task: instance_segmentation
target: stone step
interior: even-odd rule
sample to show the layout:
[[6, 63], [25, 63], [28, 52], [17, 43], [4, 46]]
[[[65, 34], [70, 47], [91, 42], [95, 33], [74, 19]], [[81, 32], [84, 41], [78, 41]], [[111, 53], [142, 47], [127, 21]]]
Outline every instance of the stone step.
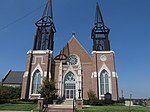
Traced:
[[73, 112], [73, 106], [71, 105], [65, 105], [59, 104], [61, 105], [48, 105], [48, 112]]
[[73, 105], [73, 100], [66, 100], [61, 104], [64, 105]]
[[73, 108], [51, 108], [49, 109], [48, 107], [48, 112], [73, 112]]

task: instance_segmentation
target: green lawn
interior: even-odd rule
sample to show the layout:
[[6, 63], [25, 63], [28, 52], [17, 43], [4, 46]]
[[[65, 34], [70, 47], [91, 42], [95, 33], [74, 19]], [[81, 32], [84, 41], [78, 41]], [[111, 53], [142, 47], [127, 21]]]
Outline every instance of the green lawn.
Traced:
[[[77, 112], [129, 112], [129, 107], [125, 106], [90, 106], [92, 107], [85, 108]], [[131, 112], [150, 112], [150, 108], [143, 107], [139, 107], [135, 106], [137, 107], [131, 107]]]
[[37, 104], [0, 104], [0, 112], [2, 110], [6, 110], [19, 111], [26, 111], [37, 110]]

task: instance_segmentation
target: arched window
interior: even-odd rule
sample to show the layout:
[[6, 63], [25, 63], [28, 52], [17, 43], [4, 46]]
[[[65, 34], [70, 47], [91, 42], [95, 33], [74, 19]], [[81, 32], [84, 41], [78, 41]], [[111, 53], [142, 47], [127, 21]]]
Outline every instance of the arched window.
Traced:
[[102, 73], [100, 76], [100, 82], [101, 94], [102, 96], [104, 93], [104, 77]]
[[105, 74], [105, 89], [106, 93], [109, 92], [109, 83], [108, 78], [108, 74]]
[[100, 75], [100, 91], [101, 95], [103, 95], [107, 93], [108, 91], [109, 93], [109, 85], [108, 72], [105, 70], [103, 70]]
[[39, 70], [36, 70], [33, 75], [32, 86], [32, 94], [38, 94], [40, 90], [41, 80], [41, 74]]
[[75, 92], [76, 94], [75, 87], [76, 89], [75, 84], [75, 76], [72, 72], [68, 72], [65, 77], [64, 82], [64, 95], [65, 99], [71, 99], [75, 98]]

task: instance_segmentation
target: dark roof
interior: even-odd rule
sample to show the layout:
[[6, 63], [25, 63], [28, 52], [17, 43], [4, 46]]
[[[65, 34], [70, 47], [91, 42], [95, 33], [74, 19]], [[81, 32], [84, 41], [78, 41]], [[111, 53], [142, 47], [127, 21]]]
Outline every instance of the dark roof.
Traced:
[[22, 84], [22, 82], [24, 71], [12, 71], [10, 70], [3, 79], [2, 82], [2, 83], [11, 84]]

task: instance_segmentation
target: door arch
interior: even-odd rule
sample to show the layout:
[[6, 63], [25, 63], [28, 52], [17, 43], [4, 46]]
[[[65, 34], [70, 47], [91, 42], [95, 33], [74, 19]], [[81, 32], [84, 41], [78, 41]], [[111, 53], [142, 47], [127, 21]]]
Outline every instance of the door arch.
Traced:
[[74, 99], [76, 96], [75, 97], [76, 93], [76, 83], [75, 76], [72, 72], [68, 72], [65, 77], [64, 80], [64, 98], [67, 99]]

